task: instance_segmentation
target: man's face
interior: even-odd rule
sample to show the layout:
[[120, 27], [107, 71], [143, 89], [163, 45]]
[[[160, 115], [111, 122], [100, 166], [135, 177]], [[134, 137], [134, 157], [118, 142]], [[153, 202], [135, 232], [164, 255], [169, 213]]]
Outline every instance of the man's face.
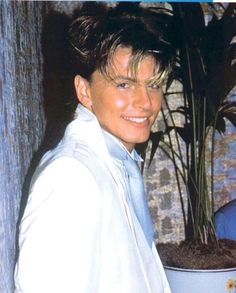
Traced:
[[102, 128], [104, 129], [119, 139], [130, 152], [133, 149], [136, 143], [141, 143], [146, 141], [149, 137], [151, 128], [161, 107], [162, 97], [162, 91], [158, 84], [151, 82], [155, 71], [156, 63], [154, 59], [151, 55], [146, 57], [141, 61], [137, 71], [136, 77], [131, 75], [129, 63], [131, 54], [131, 50], [127, 48], [118, 48], [115, 53], [112, 62], [111, 74], [113, 78], [112, 80], [107, 79], [98, 69], [92, 74], [92, 78], [88, 85], [89, 89], [87, 91], [90, 102], [86, 107], [93, 112], [97, 118]]

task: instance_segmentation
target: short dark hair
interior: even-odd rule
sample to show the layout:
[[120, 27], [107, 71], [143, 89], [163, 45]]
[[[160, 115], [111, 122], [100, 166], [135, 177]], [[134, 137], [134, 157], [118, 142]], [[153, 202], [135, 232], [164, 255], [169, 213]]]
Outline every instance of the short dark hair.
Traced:
[[69, 38], [73, 59], [72, 65], [74, 69], [74, 74], [79, 74], [89, 80], [93, 72], [98, 69], [109, 78], [109, 72], [108, 67], [117, 48], [122, 47], [130, 48], [132, 53], [131, 62], [131, 66], [135, 69], [140, 61], [147, 55], [152, 55], [157, 62], [157, 79], [163, 79], [170, 66], [172, 58], [171, 47], [166, 37], [165, 24], [156, 9], [152, 8], [142, 8], [136, 3], [126, 3], [119, 4], [114, 7], [104, 7], [101, 11], [101, 4], [96, 12], [96, 3], [90, 4], [88, 10], [85, 5], [80, 11], [80, 13], [72, 23], [69, 30]]

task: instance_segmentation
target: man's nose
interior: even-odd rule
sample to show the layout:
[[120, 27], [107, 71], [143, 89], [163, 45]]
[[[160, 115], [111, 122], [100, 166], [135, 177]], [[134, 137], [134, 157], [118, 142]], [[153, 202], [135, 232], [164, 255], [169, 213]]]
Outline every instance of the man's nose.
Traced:
[[149, 92], [148, 91], [147, 87], [143, 86], [139, 86], [136, 90], [134, 100], [134, 106], [138, 108], [148, 109], [151, 108], [152, 104], [151, 96]]

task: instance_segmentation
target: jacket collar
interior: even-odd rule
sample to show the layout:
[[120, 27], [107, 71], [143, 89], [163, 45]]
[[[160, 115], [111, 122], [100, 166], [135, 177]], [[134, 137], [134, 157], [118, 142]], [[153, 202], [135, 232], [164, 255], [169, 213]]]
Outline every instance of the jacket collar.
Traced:
[[76, 141], [82, 142], [88, 145], [97, 156], [104, 160], [108, 160], [110, 155], [120, 159], [124, 159], [128, 156], [137, 161], [142, 161], [141, 157], [137, 153], [134, 149], [130, 154], [128, 151], [120, 141], [112, 135], [106, 131], [102, 129], [95, 115], [81, 104], [79, 104], [76, 109], [73, 121], [67, 126], [65, 135], [66, 139], [71, 139], [72, 136]]

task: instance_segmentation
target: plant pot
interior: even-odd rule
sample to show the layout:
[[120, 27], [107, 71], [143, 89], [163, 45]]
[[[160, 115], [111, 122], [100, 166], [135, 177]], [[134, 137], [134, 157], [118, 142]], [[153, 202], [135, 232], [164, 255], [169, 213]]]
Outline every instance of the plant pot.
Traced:
[[224, 269], [201, 270], [189, 269], [176, 268], [167, 266], [165, 266], [165, 270], [171, 289], [171, 293], [232, 293], [236, 293], [236, 268]]

